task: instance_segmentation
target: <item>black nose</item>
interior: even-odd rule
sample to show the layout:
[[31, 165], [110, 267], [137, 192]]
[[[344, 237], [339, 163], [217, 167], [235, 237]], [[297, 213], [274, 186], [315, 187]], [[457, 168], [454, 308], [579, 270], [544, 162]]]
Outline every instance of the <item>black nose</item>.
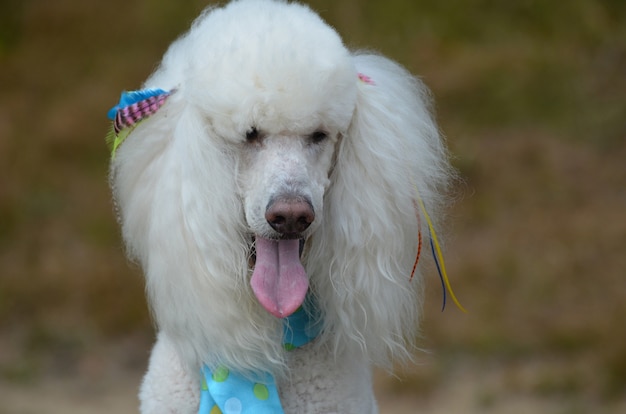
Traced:
[[281, 197], [271, 201], [266, 210], [265, 217], [270, 226], [279, 233], [286, 236], [292, 236], [296, 237], [308, 228], [315, 219], [315, 215], [311, 203], [301, 197]]

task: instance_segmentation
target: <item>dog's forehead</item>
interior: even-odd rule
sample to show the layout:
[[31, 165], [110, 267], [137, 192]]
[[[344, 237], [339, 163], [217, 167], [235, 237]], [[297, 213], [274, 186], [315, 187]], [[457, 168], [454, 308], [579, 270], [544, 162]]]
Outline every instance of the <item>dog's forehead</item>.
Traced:
[[266, 2], [262, 4], [231, 3], [221, 13], [209, 14], [202, 25], [206, 26], [205, 30], [213, 31], [212, 44], [218, 47], [225, 46], [225, 53], [243, 52], [248, 60], [259, 62], [274, 62], [278, 64], [302, 59], [307, 56], [313, 60], [321, 63], [325, 60], [332, 62], [335, 58], [334, 54], [344, 48], [341, 38], [335, 30], [307, 7], [294, 3], [287, 5], [276, 2]]
[[357, 89], [357, 75], [352, 56], [335, 30], [305, 6], [275, 2], [234, 2], [223, 8], [208, 12], [197, 20], [188, 34], [172, 45], [159, 69], [146, 85], [179, 89], [177, 96], [199, 108], [222, 135], [236, 138], [252, 127], [262, 127], [277, 132], [284, 130], [303, 133], [312, 133], [314, 129], [346, 130], [355, 108]]
[[191, 60], [189, 67], [191, 74], [222, 78], [239, 78], [244, 82], [252, 82], [259, 87], [275, 90], [294, 90], [300, 85], [313, 84], [312, 80], [330, 76], [336, 71], [349, 69], [352, 65], [350, 54], [336, 31], [307, 7], [295, 3], [287, 4], [276, 2], [234, 2], [221, 9], [217, 9], [198, 19], [187, 36], [183, 38], [178, 46], [184, 47], [184, 43], [193, 44], [193, 50], [187, 50], [186, 56]]

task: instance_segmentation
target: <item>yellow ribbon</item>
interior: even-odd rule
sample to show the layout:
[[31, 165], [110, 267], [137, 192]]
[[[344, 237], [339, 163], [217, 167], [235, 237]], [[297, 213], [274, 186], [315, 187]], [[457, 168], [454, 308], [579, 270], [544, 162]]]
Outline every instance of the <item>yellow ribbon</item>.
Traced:
[[432, 221], [426, 209], [423, 201], [420, 196], [416, 186], [414, 185], [417, 197], [417, 200], [423, 213], [427, 223], [430, 231], [431, 239], [435, 247], [437, 257], [435, 258], [438, 262], [440, 267], [442, 277], [445, 285], [453, 301], [458, 308], [465, 313], [467, 313], [467, 311], [460, 303], [456, 297], [452, 289], [446, 270], [442, 252]]

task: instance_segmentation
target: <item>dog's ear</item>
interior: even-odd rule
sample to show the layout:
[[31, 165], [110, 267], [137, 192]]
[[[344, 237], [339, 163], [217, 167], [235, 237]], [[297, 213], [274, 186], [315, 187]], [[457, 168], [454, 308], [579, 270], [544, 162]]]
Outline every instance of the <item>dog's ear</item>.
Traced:
[[[119, 211], [123, 235], [130, 255], [140, 262], [145, 274], [148, 298], [157, 324], [177, 347], [182, 359], [196, 370], [199, 361], [214, 366], [220, 363], [245, 369], [279, 360], [281, 352], [280, 342], [257, 331], [255, 327], [273, 323], [264, 311], [260, 313], [247, 285], [249, 247], [241, 203], [237, 192], [236, 173], [237, 164], [234, 152], [212, 129], [206, 112], [187, 100], [183, 91], [179, 90], [171, 95], [159, 111], [136, 126], [117, 151], [111, 167], [111, 183]], [[234, 298], [244, 299], [234, 303]], [[230, 335], [222, 335], [227, 329]], [[252, 356], [250, 349], [258, 353]]]
[[424, 219], [419, 217], [418, 196], [434, 219], [440, 207], [449, 172], [446, 152], [429, 110], [428, 92], [422, 84], [401, 67], [383, 57], [363, 54], [353, 56], [359, 75], [357, 105], [351, 125], [339, 146], [336, 165], [331, 176], [331, 185], [325, 201], [324, 222], [312, 243], [310, 267], [317, 276], [313, 279], [325, 314], [327, 332], [338, 341], [335, 346], [358, 343], [375, 364], [387, 365], [390, 356], [409, 356], [408, 343], [416, 338], [421, 305], [421, 281], [417, 274], [411, 281], [412, 271], [418, 249], [420, 231], [428, 241], [428, 228]]
[[135, 127], [121, 145], [111, 162], [111, 184], [115, 200], [118, 206], [123, 233], [130, 256], [138, 260], [145, 269], [155, 253], [180, 249], [186, 255], [193, 254], [194, 250], [208, 248], [201, 242], [210, 236], [218, 246], [223, 242], [228, 245], [243, 233], [241, 204], [236, 193], [235, 160], [222, 140], [216, 138], [212, 132], [207, 117], [202, 115], [201, 110], [187, 101], [183, 91], [175, 91], [158, 111]]

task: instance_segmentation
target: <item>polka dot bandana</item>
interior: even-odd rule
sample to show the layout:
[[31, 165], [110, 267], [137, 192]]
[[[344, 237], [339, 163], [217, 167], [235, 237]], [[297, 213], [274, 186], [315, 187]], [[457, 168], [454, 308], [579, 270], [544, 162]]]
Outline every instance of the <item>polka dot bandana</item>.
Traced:
[[213, 371], [204, 366], [199, 413], [204, 414], [282, 414], [283, 412], [274, 378], [270, 375], [257, 375], [253, 378], [246, 377], [231, 371], [224, 367], [219, 367]]
[[[201, 395], [200, 399], [199, 414], [284, 414], [275, 381], [272, 375], [268, 373], [244, 376], [238, 373], [230, 371], [227, 367], [220, 366], [213, 370], [204, 365], [202, 371]], [[283, 346], [289, 351], [305, 345], [319, 335], [321, 328], [319, 321], [319, 313], [312, 300], [312, 295], [308, 294], [302, 306], [291, 315], [283, 319]]]

